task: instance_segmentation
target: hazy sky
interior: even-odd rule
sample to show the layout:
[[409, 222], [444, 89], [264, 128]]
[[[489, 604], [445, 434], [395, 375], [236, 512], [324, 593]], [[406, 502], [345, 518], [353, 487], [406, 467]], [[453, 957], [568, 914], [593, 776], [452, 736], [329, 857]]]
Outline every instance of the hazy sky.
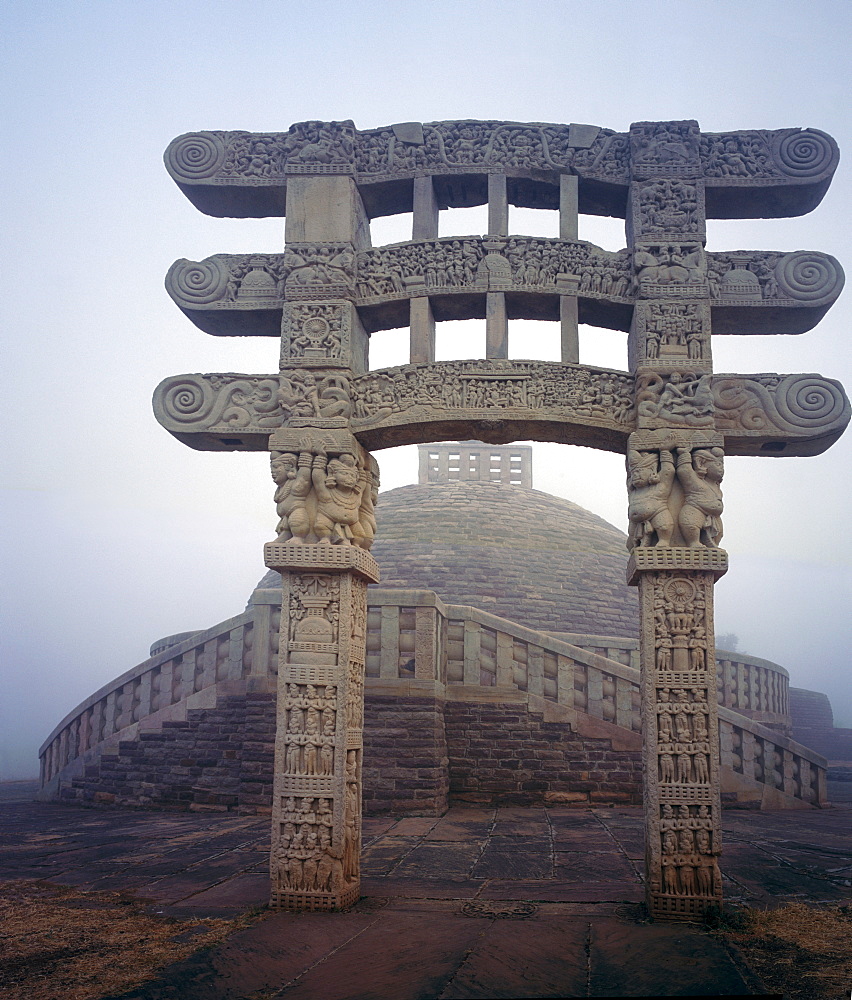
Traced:
[[[697, 118], [704, 130], [812, 126], [830, 132], [845, 151], [852, 149], [848, 42], [852, 19], [849, 0], [672, 2], [629, 0], [428, 0], [387, 2], [130, 0], [3, 1], [4, 206], [4, 572], [0, 779], [35, 775], [37, 747], [63, 715], [99, 687], [144, 658], [154, 638], [209, 626], [240, 611], [263, 569], [261, 547], [276, 525], [267, 456], [192, 452], [159, 427], [151, 413], [150, 394], [164, 376], [189, 371], [276, 371], [277, 341], [205, 336], [180, 313], [163, 290], [164, 275], [175, 258], [281, 249], [283, 220], [213, 220], [195, 210], [166, 174], [160, 157], [174, 135], [198, 129], [284, 130], [296, 120], [352, 118], [361, 129], [403, 121], [469, 118], [588, 123], [625, 131], [632, 121]], [[838, 724], [852, 725], [849, 681], [851, 432], [824, 456], [807, 459], [738, 458], [727, 461], [725, 539], [732, 569], [717, 587], [717, 631], [738, 633], [742, 649], [786, 665], [795, 685], [829, 692]], [[800, 337], [715, 338], [716, 371], [818, 372], [852, 386], [848, 290], [815, 331]], [[849, 267], [852, 176], [844, 161], [820, 208], [804, 219], [709, 223], [708, 249], [815, 249], [833, 254]], [[624, 528], [625, 504], [623, 458], [554, 444], [535, 446], [535, 487], [568, 497]], [[548, 324], [511, 324], [511, 354], [556, 359], [557, 334]], [[626, 368], [625, 336], [585, 327], [580, 361]], [[412, 449], [379, 453], [385, 489], [416, 481], [416, 459]], [[439, 357], [481, 355], [482, 328], [469, 335], [439, 328]], [[624, 245], [623, 222], [581, 218], [581, 235], [611, 249]], [[374, 337], [373, 366], [405, 361], [406, 330]], [[555, 213], [514, 213], [512, 231], [555, 236]], [[481, 211], [448, 213], [441, 233], [484, 231]], [[404, 223], [383, 220], [373, 228], [375, 244], [407, 237]]]

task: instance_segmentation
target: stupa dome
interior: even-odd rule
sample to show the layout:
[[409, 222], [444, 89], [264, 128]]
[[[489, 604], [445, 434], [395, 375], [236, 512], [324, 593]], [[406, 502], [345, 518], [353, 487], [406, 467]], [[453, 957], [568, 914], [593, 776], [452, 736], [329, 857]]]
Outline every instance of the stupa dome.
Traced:
[[[637, 592], [625, 584], [626, 536], [606, 521], [570, 501], [505, 481], [500, 481], [438, 481], [406, 486], [381, 493], [377, 508], [378, 532], [371, 551], [381, 570], [381, 587], [434, 590], [446, 603], [470, 605], [538, 630], [620, 636], [636, 635], [638, 628]], [[259, 586], [279, 586], [278, 573], [270, 572]]]

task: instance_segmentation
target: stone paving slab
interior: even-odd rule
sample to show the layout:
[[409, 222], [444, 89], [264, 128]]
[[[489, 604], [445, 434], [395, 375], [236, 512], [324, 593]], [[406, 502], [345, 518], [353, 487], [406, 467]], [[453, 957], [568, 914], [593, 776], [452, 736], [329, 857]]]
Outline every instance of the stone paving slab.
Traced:
[[455, 901], [445, 904], [402, 900], [371, 912], [367, 907], [340, 914], [279, 914], [231, 937], [223, 946], [170, 967], [155, 981], [124, 995], [122, 1000], [234, 1000], [250, 996], [265, 1000], [283, 996], [300, 1000], [450, 1000], [474, 998], [697, 996], [754, 996], [748, 971], [740, 968], [723, 945], [693, 928], [643, 924], [614, 915], [563, 913], [555, 906], [512, 915], [510, 907], [497, 905], [490, 911], [468, 912]]
[[[475, 809], [465, 805], [439, 818], [367, 818], [360, 904], [347, 914], [277, 914], [238, 934], [215, 951], [168, 970], [145, 992], [131, 994], [140, 1000], [244, 998], [253, 994], [355, 1000], [360, 997], [421, 998], [562, 996], [753, 995], [760, 992], [719, 944], [691, 926], [639, 923], [642, 863], [634, 860], [642, 826], [641, 809]], [[129, 890], [151, 901], [151, 910], [175, 916], [231, 916], [266, 903], [269, 818], [103, 810], [35, 803], [0, 795], [0, 878], [35, 878], [87, 888]], [[722, 866], [727, 900], [774, 906], [787, 900], [842, 901], [852, 897], [851, 809], [726, 815]]]
[[511, 880], [491, 879], [481, 890], [479, 897], [491, 899], [597, 903], [602, 902], [624, 903], [629, 902], [639, 903], [644, 897], [644, 887], [638, 882], [633, 883], [621, 881], [603, 881], [591, 883], [571, 883], [555, 880]]

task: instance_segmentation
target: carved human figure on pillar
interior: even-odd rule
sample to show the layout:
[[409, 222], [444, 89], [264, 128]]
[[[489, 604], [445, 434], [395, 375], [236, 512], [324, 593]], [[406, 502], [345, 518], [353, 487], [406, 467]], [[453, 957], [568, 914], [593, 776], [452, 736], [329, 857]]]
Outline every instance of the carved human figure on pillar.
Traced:
[[279, 519], [276, 531], [279, 539], [301, 539], [309, 529], [309, 520], [305, 506], [305, 501], [311, 490], [311, 473], [312, 453], [303, 451], [299, 455], [289, 452], [271, 452], [271, 469], [272, 477], [277, 486], [274, 498]]
[[321, 445], [313, 460], [312, 480], [317, 499], [317, 506], [314, 531], [321, 543], [340, 542], [350, 543], [356, 535], [352, 528], [359, 522], [361, 503], [361, 494], [365, 484], [360, 478], [355, 457], [350, 454], [344, 454], [336, 458], [329, 459]]
[[361, 491], [360, 508], [358, 521], [352, 527], [354, 543], [364, 548], [369, 549], [375, 536], [377, 525], [375, 513], [375, 507], [378, 502], [380, 484], [378, 463], [370, 456], [370, 468], [363, 470], [359, 473], [359, 483]]
[[627, 459], [629, 502], [628, 515], [629, 519], [628, 548], [651, 545], [670, 546], [675, 524], [669, 505], [676, 470], [671, 451], [663, 449], [659, 453], [659, 460], [656, 452], [629, 451]]
[[677, 477], [684, 491], [684, 500], [678, 516], [678, 524], [686, 547], [718, 547], [722, 534], [721, 514], [723, 509], [722, 494], [720, 484], [723, 477], [723, 450], [719, 448], [700, 448], [694, 451], [687, 447], [677, 447]]

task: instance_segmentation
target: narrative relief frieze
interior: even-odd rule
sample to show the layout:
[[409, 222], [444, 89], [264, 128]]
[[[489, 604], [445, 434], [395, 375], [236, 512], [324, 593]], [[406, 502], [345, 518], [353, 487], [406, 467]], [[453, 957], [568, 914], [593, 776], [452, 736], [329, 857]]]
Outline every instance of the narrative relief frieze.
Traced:
[[185, 134], [174, 139], [165, 152], [166, 167], [177, 182], [184, 184], [224, 183], [260, 186], [281, 183], [288, 175], [304, 173], [352, 174], [366, 181], [388, 175], [411, 175], [415, 173], [483, 172], [494, 167], [521, 174], [530, 172], [573, 173], [625, 184], [632, 170], [644, 176], [704, 176], [713, 184], [741, 185], [781, 178], [808, 180], [831, 172], [837, 164], [837, 147], [827, 134], [813, 129], [754, 130], [723, 133], [701, 133], [696, 122], [637, 123], [628, 134], [588, 125], [463, 120], [420, 124], [414, 122], [360, 131], [349, 121], [336, 122], [309, 121], [293, 124], [287, 132], [204, 131]]
[[[317, 375], [302, 370], [277, 375], [195, 374], [167, 378], [155, 391], [155, 409], [163, 425], [175, 432], [229, 432], [267, 434], [280, 427], [318, 426], [338, 427], [350, 422], [354, 430], [428, 413], [438, 408], [448, 413], [485, 410], [513, 411], [571, 422], [601, 423], [628, 430], [636, 423], [633, 376], [620, 372], [534, 361], [462, 361], [402, 366], [350, 378], [343, 374]], [[640, 416], [658, 427], [709, 427], [714, 419], [717, 429], [736, 436], [781, 435], [798, 438], [827, 434], [846, 425], [850, 407], [840, 383], [815, 375], [718, 375], [709, 377], [687, 371], [666, 377], [651, 373], [638, 376], [637, 397]]]
[[191, 310], [278, 310], [285, 301], [347, 298], [364, 305], [403, 298], [500, 289], [570, 295], [628, 303], [640, 298], [665, 296], [711, 298], [715, 305], [763, 305], [814, 307], [830, 304], [841, 294], [844, 272], [834, 257], [818, 252], [743, 251], [706, 254], [700, 243], [660, 241], [636, 249], [607, 252], [587, 242], [528, 237], [471, 237], [401, 243], [357, 252], [348, 244], [293, 244], [283, 254], [215, 255], [198, 262], [182, 259], [172, 265], [166, 279], [166, 289], [179, 307]]

